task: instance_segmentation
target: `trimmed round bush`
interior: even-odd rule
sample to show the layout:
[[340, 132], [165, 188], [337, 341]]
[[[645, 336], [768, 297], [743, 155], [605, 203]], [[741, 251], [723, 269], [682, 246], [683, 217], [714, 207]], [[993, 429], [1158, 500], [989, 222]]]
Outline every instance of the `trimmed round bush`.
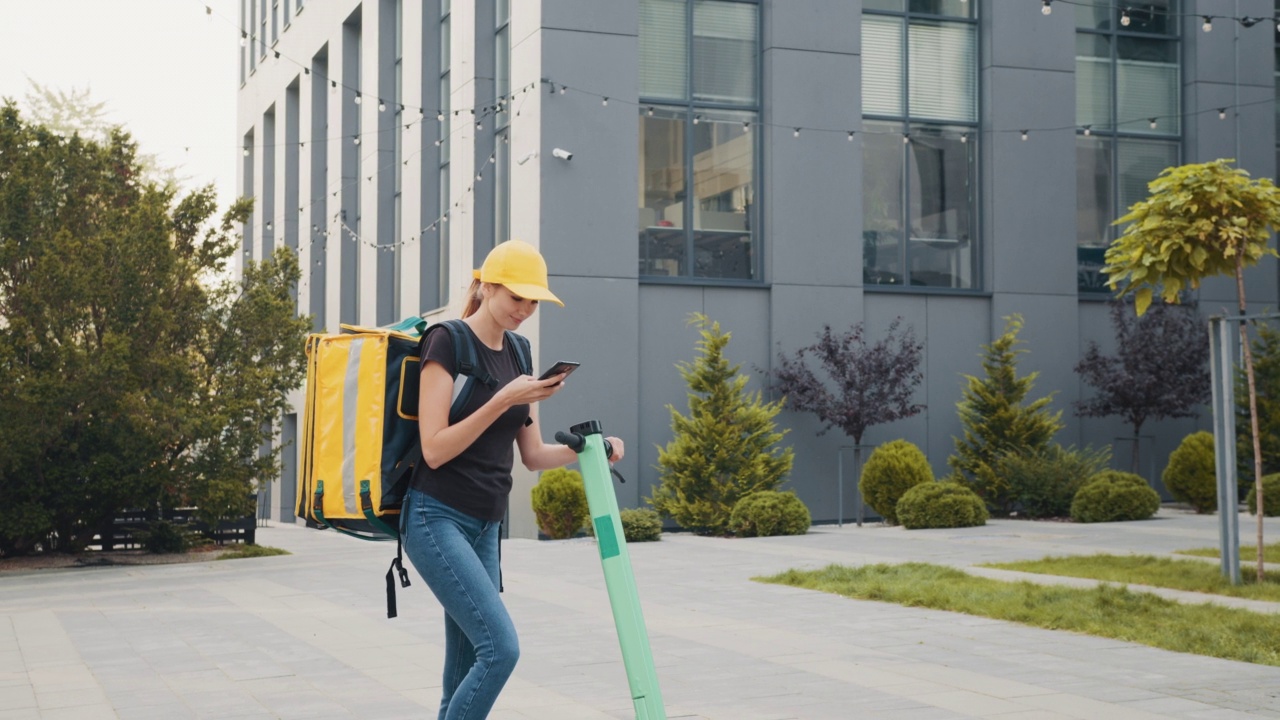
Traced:
[[896, 515], [905, 529], [949, 528], [969, 527], [984, 525], [989, 517], [985, 502], [966, 485], [956, 482], [928, 482], [918, 484], [910, 488], [899, 500], [896, 509]]
[[[1264, 499], [1264, 517], [1280, 517], [1280, 473], [1263, 476], [1262, 480]], [[1257, 514], [1256, 488], [1251, 488], [1246, 500], [1250, 514]]]
[[1126, 521], [1147, 519], [1156, 514], [1160, 507], [1161, 501], [1157, 492], [1148, 486], [1145, 480], [1136, 474], [1112, 470], [1108, 470], [1097, 474], [1077, 492], [1071, 506], [1071, 516], [1075, 521], [1083, 523]]
[[865, 502], [890, 525], [899, 523], [896, 507], [901, 497], [909, 490], [919, 484], [933, 482], [935, 478], [927, 458], [919, 448], [905, 439], [898, 439], [882, 445], [872, 452], [862, 471], [860, 482], [860, 489]]
[[551, 539], [564, 539], [572, 537], [583, 527], [590, 515], [582, 476], [579, 472], [562, 468], [542, 472], [538, 483], [532, 488], [531, 495], [532, 507], [540, 530]]
[[1197, 513], [1211, 513], [1217, 509], [1216, 469], [1215, 464], [1213, 436], [1210, 432], [1200, 431], [1187, 436], [1170, 455], [1168, 463], [1162, 474], [1162, 480], [1172, 496], [1177, 500], [1191, 505]]
[[738, 500], [730, 514], [729, 531], [740, 537], [758, 537], [805, 534], [811, 525], [811, 514], [803, 502], [791, 491], [758, 491]]
[[658, 512], [648, 508], [629, 508], [620, 510], [620, 517], [626, 542], [637, 542], [656, 541], [661, 539], [662, 527], [662, 522]]

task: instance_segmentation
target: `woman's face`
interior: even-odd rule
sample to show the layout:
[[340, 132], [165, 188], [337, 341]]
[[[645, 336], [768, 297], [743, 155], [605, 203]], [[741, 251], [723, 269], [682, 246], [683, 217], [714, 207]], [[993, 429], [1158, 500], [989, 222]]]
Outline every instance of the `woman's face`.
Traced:
[[486, 306], [492, 318], [504, 329], [514, 331], [537, 310], [539, 301], [522, 298], [501, 285], [490, 284], [485, 286], [484, 294], [487, 301]]

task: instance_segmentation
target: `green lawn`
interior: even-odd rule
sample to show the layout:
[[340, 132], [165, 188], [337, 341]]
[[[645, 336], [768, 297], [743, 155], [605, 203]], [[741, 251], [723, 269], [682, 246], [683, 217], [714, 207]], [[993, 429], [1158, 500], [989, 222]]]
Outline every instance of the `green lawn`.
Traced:
[[854, 568], [832, 565], [817, 571], [792, 570], [754, 580], [829, 592], [855, 598], [952, 611], [1058, 630], [1066, 630], [1149, 645], [1164, 649], [1261, 664], [1280, 666], [1280, 616], [1201, 604], [1184, 604], [1121, 587], [1104, 586], [1088, 589], [999, 581], [973, 576], [956, 569], [921, 563], [873, 565]]
[[221, 560], [261, 557], [280, 555], [290, 555], [288, 551], [282, 549], [266, 546], [262, 546], [251, 544], [239, 544], [233, 546], [228, 550], [219, 555], [216, 559]]
[[[1264, 546], [1264, 563], [1280, 563], [1280, 543], [1274, 543]], [[1220, 549], [1215, 547], [1176, 551], [1180, 554], [1216, 558], [1220, 556]], [[1240, 556], [1242, 565], [1247, 562], [1256, 562], [1256, 545], [1250, 545], [1240, 547]]]
[[1256, 570], [1241, 560], [1242, 585], [1231, 585], [1222, 574], [1219, 565], [1189, 560], [1181, 560], [1148, 556], [1120, 556], [1101, 554], [1088, 556], [1048, 557], [1041, 560], [985, 564], [984, 567], [1093, 579], [1120, 583], [1144, 585], [1276, 602], [1280, 602], [1280, 570], [1265, 575], [1265, 584], [1256, 584]]

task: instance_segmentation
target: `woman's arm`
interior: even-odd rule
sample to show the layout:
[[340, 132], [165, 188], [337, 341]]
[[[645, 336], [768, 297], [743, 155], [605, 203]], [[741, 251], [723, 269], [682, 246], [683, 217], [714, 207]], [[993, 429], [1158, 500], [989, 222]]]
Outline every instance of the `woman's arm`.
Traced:
[[[530, 416], [531, 422], [519, 431], [516, 439], [522, 462], [527, 469], [534, 471], [540, 471], [564, 466], [576, 461], [577, 453], [567, 446], [559, 444], [545, 444], [541, 435], [536, 406], [532, 406]], [[614, 453], [608, 458], [612, 463], [622, 459], [624, 452], [623, 442], [617, 437], [606, 437]]]
[[452, 425], [448, 423], [454, 379], [442, 364], [429, 360], [421, 375], [419, 395], [419, 430], [424, 461], [434, 470], [456, 457], [479, 438], [484, 431], [506, 411], [514, 405], [535, 403], [552, 395], [559, 390], [558, 378], [540, 381], [528, 376], [517, 377], [498, 391], [493, 397], [469, 416]]

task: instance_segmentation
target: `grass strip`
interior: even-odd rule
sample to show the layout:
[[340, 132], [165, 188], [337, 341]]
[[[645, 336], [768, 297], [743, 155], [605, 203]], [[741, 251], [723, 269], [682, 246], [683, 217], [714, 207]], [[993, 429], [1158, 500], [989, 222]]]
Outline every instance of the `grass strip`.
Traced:
[[1043, 574], [1085, 578], [1120, 583], [1137, 584], [1265, 601], [1280, 602], [1280, 578], [1273, 573], [1265, 576], [1263, 585], [1256, 582], [1256, 568], [1241, 565], [1242, 585], [1232, 585], [1221, 573], [1219, 566], [1203, 562], [1148, 556], [1123, 556], [1099, 554], [1087, 556], [1049, 557], [1040, 560], [982, 564], [986, 567]]
[[965, 613], [1055, 630], [1067, 630], [1182, 652], [1280, 667], [1280, 616], [1204, 604], [1185, 604], [1121, 587], [1105, 585], [1086, 589], [1021, 582], [1006, 582], [973, 576], [956, 569], [921, 563], [893, 565], [882, 564], [854, 567], [831, 565], [817, 571], [789, 570], [757, 581], [823, 591], [848, 597]]
[[266, 546], [262, 546], [254, 544], [241, 544], [234, 545], [226, 551], [217, 556], [216, 560], [224, 560], [262, 557], [292, 554], [287, 551], [282, 549]]
[[[1218, 547], [1209, 547], [1175, 551], [1179, 554], [1216, 558], [1220, 557], [1221, 552]], [[1264, 546], [1264, 563], [1280, 563], [1280, 543], [1274, 543]], [[1242, 564], [1249, 561], [1256, 561], [1256, 545], [1250, 545], [1240, 547], [1240, 556]]]

